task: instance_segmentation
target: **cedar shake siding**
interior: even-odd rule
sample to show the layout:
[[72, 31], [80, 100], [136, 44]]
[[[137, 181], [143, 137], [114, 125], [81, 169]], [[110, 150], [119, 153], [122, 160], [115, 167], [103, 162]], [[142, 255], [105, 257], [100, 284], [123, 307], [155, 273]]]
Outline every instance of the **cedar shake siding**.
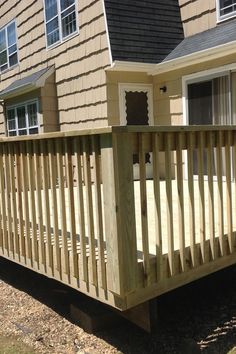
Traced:
[[183, 38], [183, 31], [178, 2], [177, 0], [148, 0], [150, 1], [136, 0], [131, 1], [123, 0], [105, 0], [105, 6], [113, 61], [127, 61], [151, 63], [157, 63], [163, 60], [179, 43]]
[[[15, 81], [31, 75], [45, 68], [53, 66], [56, 70], [46, 81], [44, 86], [40, 88], [38, 93], [40, 114], [40, 131], [64, 130], [82, 128], [103, 126], [107, 125], [107, 102], [105, 69], [110, 66], [109, 51], [108, 47], [105, 21], [102, 0], [77, 0], [78, 18], [78, 33], [60, 44], [50, 49], [46, 48], [46, 42], [44, 16], [43, 0], [5, 0], [0, 3], [0, 29], [15, 18], [17, 28], [19, 64], [0, 74], [0, 91], [4, 90]], [[0, 106], [0, 133], [5, 135], [5, 119], [2, 106]], [[16, 96], [16, 101], [29, 99], [36, 95], [33, 91], [26, 95]], [[14, 104], [14, 98], [4, 100], [4, 105]]]
[[185, 37], [187, 37], [203, 31], [207, 30], [216, 26], [216, 0], [179, 0], [179, 4], [181, 13], [182, 22], [183, 24]]

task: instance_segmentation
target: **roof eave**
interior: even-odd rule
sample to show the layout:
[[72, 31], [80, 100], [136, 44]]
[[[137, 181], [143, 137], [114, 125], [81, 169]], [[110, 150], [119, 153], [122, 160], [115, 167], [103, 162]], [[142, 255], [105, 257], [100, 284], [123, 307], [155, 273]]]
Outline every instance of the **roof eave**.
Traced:
[[215, 47], [204, 50], [188, 55], [184, 56], [171, 60], [163, 62], [156, 64], [154, 70], [150, 72], [151, 75], [155, 75], [165, 73], [171, 71], [176, 70], [193, 65], [205, 62], [211, 60], [220, 58], [232, 54], [236, 54], [236, 40], [228, 43]]
[[141, 72], [148, 73], [148, 74], [154, 70], [156, 66], [156, 64], [150, 63], [135, 62], [125, 61], [114, 61], [112, 64], [106, 71], [113, 71], [137, 72]]

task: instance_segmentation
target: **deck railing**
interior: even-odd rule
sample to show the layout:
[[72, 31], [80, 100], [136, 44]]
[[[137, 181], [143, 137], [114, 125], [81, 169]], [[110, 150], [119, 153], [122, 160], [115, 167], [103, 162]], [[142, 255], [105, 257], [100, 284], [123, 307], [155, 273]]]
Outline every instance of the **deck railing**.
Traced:
[[5, 257], [63, 282], [87, 294], [122, 310], [132, 307], [143, 301], [235, 262], [236, 200], [236, 162], [236, 127], [218, 127], [197, 126], [193, 127], [117, 127], [83, 131], [49, 134], [18, 138], [0, 138], [0, 254]]

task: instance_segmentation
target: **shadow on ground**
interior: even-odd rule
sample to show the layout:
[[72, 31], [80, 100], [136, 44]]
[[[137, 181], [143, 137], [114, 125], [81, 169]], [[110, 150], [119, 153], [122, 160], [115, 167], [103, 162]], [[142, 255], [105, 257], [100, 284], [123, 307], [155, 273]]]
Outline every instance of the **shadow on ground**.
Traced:
[[[148, 334], [125, 320], [120, 327], [100, 332], [95, 334], [114, 346], [124, 354], [134, 354], [154, 353], [163, 354], [193, 354], [197, 353], [210, 354], [226, 354], [236, 346], [236, 267], [231, 267], [222, 271], [157, 298], [158, 318], [155, 329], [152, 334]], [[69, 308], [71, 303], [85, 301], [86, 297], [70, 288], [8, 261], [0, 258], [0, 279], [14, 287], [20, 289], [46, 305], [70, 321]]]

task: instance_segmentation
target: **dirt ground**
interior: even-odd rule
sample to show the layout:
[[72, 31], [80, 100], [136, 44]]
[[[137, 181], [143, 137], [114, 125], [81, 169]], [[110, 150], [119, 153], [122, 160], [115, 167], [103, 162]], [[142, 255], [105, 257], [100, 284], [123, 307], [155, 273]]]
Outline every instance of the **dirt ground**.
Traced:
[[153, 353], [164, 354], [192, 354], [196, 353], [211, 354], [236, 354], [236, 267], [232, 267], [202, 280], [162, 296], [158, 300], [158, 319], [155, 329], [152, 334], [148, 334], [135, 326], [125, 321], [117, 328], [110, 328], [92, 335], [85, 332], [77, 325], [72, 322], [69, 316], [69, 303], [84, 301], [84, 297], [69, 288], [0, 258], [0, 354], [34, 354], [38, 353], [67, 354], [89, 354], [112, 353], [137, 354]]

